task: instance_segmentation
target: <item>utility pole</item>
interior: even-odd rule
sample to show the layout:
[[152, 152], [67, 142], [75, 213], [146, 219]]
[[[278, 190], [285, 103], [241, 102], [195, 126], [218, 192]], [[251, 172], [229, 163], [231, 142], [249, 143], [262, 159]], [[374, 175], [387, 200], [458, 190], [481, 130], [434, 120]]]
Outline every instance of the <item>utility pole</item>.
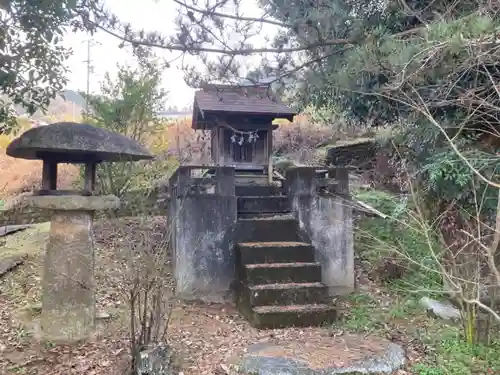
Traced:
[[[90, 93], [90, 76], [92, 68], [91, 63], [90, 52], [91, 54], [91, 39], [87, 39], [87, 60], [85, 61], [87, 64], [87, 72], [86, 87], [86, 91], [87, 99]], [[87, 117], [89, 114], [89, 107], [88, 100], [86, 100], [86, 106], [85, 111]]]
[[92, 63], [91, 54], [91, 48], [99, 43], [90, 38], [86, 40], [87, 46], [87, 59], [83, 61], [87, 66], [86, 88], [86, 94], [87, 98], [86, 97], [85, 113], [87, 117], [89, 114], [89, 104], [88, 97], [90, 93], [90, 79], [91, 75], [93, 72], [94, 66], [90, 64]]

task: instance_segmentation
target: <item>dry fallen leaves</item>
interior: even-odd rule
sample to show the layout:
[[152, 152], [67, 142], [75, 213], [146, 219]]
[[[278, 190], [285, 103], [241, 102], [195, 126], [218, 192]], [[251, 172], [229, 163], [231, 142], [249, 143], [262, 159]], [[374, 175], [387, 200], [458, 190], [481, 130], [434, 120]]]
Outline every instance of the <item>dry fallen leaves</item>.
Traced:
[[[110, 375], [126, 373], [129, 356], [127, 333], [127, 324], [119, 319], [104, 322], [98, 334], [92, 341], [71, 345], [47, 345], [35, 340], [26, 321], [20, 313], [21, 307], [39, 303], [42, 258], [40, 254], [30, 257], [22, 267], [0, 280], [0, 374], [21, 373], [32, 375], [60, 375], [64, 374], [87, 375]], [[248, 346], [259, 342], [284, 343], [292, 341], [313, 343], [318, 340], [337, 340], [344, 335], [342, 330], [332, 334], [332, 328], [308, 328], [259, 331], [250, 327], [231, 305], [217, 305], [176, 302], [169, 330], [169, 342], [176, 351], [175, 362], [179, 367], [180, 375], [231, 375], [235, 373], [237, 359], [245, 353]], [[95, 230], [97, 247], [96, 254], [96, 269], [98, 310], [113, 311], [113, 317], [125, 309], [118, 278], [122, 265], [115, 252], [125, 241], [134, 241], [134, 220], [122, 220], [118, 222], [104, 221], [97, 223]], [[165, 223], [163, 219], [152, 219], [149, 226], [152, 231], [163, 231]]]

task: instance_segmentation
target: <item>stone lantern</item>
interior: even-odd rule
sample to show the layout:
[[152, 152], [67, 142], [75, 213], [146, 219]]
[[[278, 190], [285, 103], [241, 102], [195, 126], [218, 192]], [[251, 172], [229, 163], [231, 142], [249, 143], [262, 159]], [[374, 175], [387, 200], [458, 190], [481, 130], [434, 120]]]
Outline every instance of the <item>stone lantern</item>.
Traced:
[[[112, 196], [98, 196], [94, 194], [96, 175], [96, 165], [101, 162], [116, 162], [135, 161], [152, 158], [151, 154], [136, 142], [120, 134], [82, 123], [61, 122], [42, 127], [32, 128], [10, 143], [7, 149], [7, 155], [18, 158], [43, 160], [42, 189], [34, 192], [33, 196], [23, 196], [21, 204], [52, 211], [51, 226], [44, 263], [41, 329], [45, 338], [51, 340], [73, 341], [88, 337], [94, 327], [95, 311], [94, 250], [92, 224], [94, 211], [119, 208], [119, 198]], [[59, 163], [85, 164], [85, 170], [83, 188], [76, 190], [57, 190], [57, 167]]]

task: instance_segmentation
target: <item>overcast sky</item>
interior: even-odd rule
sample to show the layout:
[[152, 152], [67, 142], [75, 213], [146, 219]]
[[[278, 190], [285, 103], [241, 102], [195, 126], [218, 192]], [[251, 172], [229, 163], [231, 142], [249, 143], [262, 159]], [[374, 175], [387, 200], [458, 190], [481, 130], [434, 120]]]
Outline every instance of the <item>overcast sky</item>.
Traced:
[[[174, 31], [173, 19], [176, 15], [176, 4], [169, 0], [106, 0], [107, 7], [120, 17], [122, 21], [130, 22], [135, 29], [144, 28], [148, 30], [157, 30], [166, 35]], [[91, 49], [91, 58], [94, 71], [91, 77], [90, 86], [91, 92], [99, 91], [99, 82], [106, 72], [115, 73], [117, 63], [132, 62], [133, 58], [130, 51], [118, 48], [119, 41], [110, 35], [100, 32], [93, 37], [95, 44]], [[70, 72], [67, 88], [77, 90], [86, 90], [87, 69], [85, 61], [87, 57], [87, 48], [86, 41], [90, 38], [81, 32], [77, 34], [69, 34], [65, 39], [65, 43], [73, 49], [73, 55], [68, 61]], [[163, 79], [164, 87], [170, 91], [169, 100], [166, 106], [173, 105], [180, 107], [192, 104], [193, 96], [193, 90], [185, 84], [182, 72], [174, 62], [173, 67], [165, 71]], [[255, 15], [258, 10], [254, 0], [249, 0], [245, 11], [246, 15]], [[158, 51], [165, 57], [176, 57], [167, 51]]]

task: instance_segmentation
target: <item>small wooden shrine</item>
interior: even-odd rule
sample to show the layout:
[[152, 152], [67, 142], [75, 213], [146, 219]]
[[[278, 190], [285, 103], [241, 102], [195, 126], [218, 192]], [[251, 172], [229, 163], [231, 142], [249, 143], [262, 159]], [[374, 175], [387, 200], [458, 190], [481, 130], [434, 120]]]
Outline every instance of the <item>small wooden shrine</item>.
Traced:
[[285, 105], [271, 92], [268, 86], [240, 86], [218, 85], [207, 85], [195, 93], [195, 98], [193, 108], [192, 128], [196, 130], [207, 130], [211, 132], [211, 153], [214, 164], [220, 166], [231, 166], [239, 170], [267, 171], [270, 158], [272, 154], [272, 131], [278, 126], [273, 124], [273, 119], [284, 118], [292, 121], [296, 112]]

